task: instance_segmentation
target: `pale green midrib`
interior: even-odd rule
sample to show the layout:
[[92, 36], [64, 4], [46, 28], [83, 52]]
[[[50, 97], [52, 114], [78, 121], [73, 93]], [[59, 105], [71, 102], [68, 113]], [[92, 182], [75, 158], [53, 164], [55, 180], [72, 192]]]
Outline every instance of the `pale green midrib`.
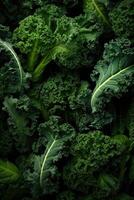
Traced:
[[94, 92], [91, 99], [91, 107], [93, 104], [93, 102], [97, 92], [100, 90], [101, 90], [102, 87], [109, 81], [114, 78], [128, 69], [134, 66], [134, 65], [131, 65], [126, 68], [113, 75], [101, 84]]
[[33, 71], [34, 67], [35, 67], [35, 63], [37, 59], [38, 55], [38, 50], [37, 50], [39, 42], [40, 41], [36, 40], [32, 51], [29, 56], [29, 62], [28, 60], [29, 67], [29, 71]]
[[11, 53], [14, 57], [19, 67], [20, 75], [20, 81], [22, 85], [23, 76], [22, 73], [22, 68], [19, 61], [15, 52], [10, 46], [9, 44], [5, 42], [0, 39], [0, 43], [6, 47]]
[[64, 45], [60, 44], [56, 46], [49, 50], [46, 56], [42, 59], [41, 63], [39, 63], [39, 64], [35, 69], [33, 73], [33, 80], [36, 80], [34, 81], [38, 80], [38, 79], [41, 75], [43, 71], [44, 71], [46, 66], [52, 59], [53, 53], [55, 53], [56, 50], [60, 50], [61, 51], [57, 51], [57, 53], [62, 52], [68, 51], [67, 47]]
[[0, 170], [1, 169], [5, 171], [9, 172], [15, 175], [15, 176], [19, 176], [19, 173], [17, 172], [19, 172], [17, 168], [14, 169], [17, 171], [14, 171], [8, 168], [5, 167], [7, 166], [3, 167], [5, 166], [0, 166]]
[[56, 141], [55, 138], [48, 150], [44, 158], [41, 169], [40, 176], [40, 185], [42, 188], [42, 180], [43, 172], [45, 164], [45, 163], [50, 152], [52, 148]]
[[107, 21], [105, 17], [98, 7], [95, 1], [96, 0], [92, 0], [92, 2], [95, 7], [97, 11], [103, 19], [106, 24], [109, 25], [110, 25], [108, 21]]

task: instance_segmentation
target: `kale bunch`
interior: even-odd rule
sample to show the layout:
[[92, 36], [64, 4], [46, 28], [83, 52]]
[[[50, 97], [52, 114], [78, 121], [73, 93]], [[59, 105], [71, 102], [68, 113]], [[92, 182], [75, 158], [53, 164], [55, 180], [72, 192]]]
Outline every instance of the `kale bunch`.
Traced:
[[31, 72], [33, 76], [33, 80], [38, 80], [48, 64], [53, 60], [60, 66], [64, 67], [70, 70], [76, 69], [85, 66], [91, 67], [97, 54], [97, 50], [98, 42], [99, 38], [103, 31], [100, 23], [95, 21], [97, 20], [91, 14], [88, 18], [86, 15], [73, 18], [66, 16], [62, 9], [56, 6], [52, 5], [47, 5], [35, 13], [22, 20], [19, 27], [14, 31], [13, 38], [13, 42], [15, 47], [19, 48], [20, 52], [28, 56], [28, 60], [25, 64], [27, 71]]
[[134, 0], [128, 0], [22, 0], [5, 0], [0, 2], [0, 124], [0, 200], [7, 200], [76, 200], [134, 200], [134, 195], [134, 88], [134, 43], [133, 32]]

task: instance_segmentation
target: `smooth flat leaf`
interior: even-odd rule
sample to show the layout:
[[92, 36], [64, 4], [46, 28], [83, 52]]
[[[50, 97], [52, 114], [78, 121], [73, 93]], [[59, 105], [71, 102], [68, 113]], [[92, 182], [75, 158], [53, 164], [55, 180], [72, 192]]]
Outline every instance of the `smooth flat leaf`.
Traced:
[[6, 161], [0, 160], [0, 184], [11, 183], [15, 181], [17, 181], [20, 176], [20, 173], [18, 168], [12, 163], [8, 161]]

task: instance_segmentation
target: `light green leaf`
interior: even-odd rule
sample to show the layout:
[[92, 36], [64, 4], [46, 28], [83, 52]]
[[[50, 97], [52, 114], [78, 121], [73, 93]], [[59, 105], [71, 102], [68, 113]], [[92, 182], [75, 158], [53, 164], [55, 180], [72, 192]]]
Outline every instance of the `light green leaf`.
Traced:
[[34, 81], [38, 81], [38, 80], [45, 69], [48, 63], [50, 63], [53, 59], [54, 61], [56, 57], [59, 53], [60, 54], [68, 52], [68, 49], [63, 45], [58, 45], [54, 47], [49, 51], [47, 53], [44, 57], [41, 62], [36, 68], [33, 73], [33, 79]]

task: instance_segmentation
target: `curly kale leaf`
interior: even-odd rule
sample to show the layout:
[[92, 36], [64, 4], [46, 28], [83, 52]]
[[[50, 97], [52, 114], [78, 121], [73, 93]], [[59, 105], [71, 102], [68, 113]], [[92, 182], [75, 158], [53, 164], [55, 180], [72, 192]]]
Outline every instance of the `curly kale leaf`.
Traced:
[[[75, 136], [75, 131], [74, 129], [70, 124], [66, 123], [63, 122], [61, 117], [55, 116], [50, 116], [49, 120], [44, 123], [40, 124], [39, 128], [40, 136], [45, 136], [47, 139], [47, 134], [49, 135], [53, 135], [53, 137], [63, 138], [61, 139], [64, 141], [68, 140], [70, 139], [68, 138], [73, 139], [71, 138]], [[48, 139], [49, 141], [49, 138]]]
[[54, 111], [54, 107], [56, 108], [61, 107], [61, 111], [62, 110], [68, 109], [69, 106], [71, 110], [76, 111], [81, 109], [84, 111], [88, 110], [87, 109], [87, 105], [89, 98], [91, 95], [91, 90], [90, 90], [88, 82], [84, 81], [81, 81], [80, 83], [79, 77], [70, 75], [65, 76], [61, 74], [60, 74], [56, 76], [48, 79], [48, 80], [43, 86], [40, 92], [40, 97], [45, 108], [47, 106], [50, 110]]
[[30, 93], [31, 98], [38, 102], [39, 102], [41, 108], [40, 109], [45, 119], [47, 120], [49, 116], [54, 115], [61, 116], [63, 120], [68, 122], [75, 126], [79, 132], [88, 131], [94, 128], [98, 128], [97, 129], [101, 128], [106, 124], [111, 123], [113, 116], [112, 114], [104, 112], [102, 113], [101, 111], [101, 116], [97, 113], [91, 114], [91, 107], [89, 103], [89, 102], [91, 98], [91, 92], [90, 85], [88, 81], [80, 80], [79, 76], [77, 74], [73, 76], [70, 74], [59, 73], [51, 77], [49, 77], [47, 81], [41, 84], [36, 86], [31, 90], [31, 95]]
[[23, 72], [19, 59], [17, 55], [10, 44], [6, 42], [5, 42], [0, 39], [0, 44], [1, 48], [4, 48], [5, 50], [9, 52], [9, 53], [12, 57], [16, 63], [17, 69], [15, 70], [17, 70], [20, 77], [20, 86], [22, 84], [23, 78]]
[[101, 0], [83, 0], [83, 4], [85, 5], [83, 5], [85, 13], [89, 14], [90, 15], [92, 13], [98, 18], [105, 24], [109, 26], [110, 28], [110, 21], [109, 23], [107, 8], [106, 8], [108, 4], [108, 0], [103, 1]]
[[40, 85], [34, 88], [33, 89], [31, 92], [31, 96], [36, 99], [41, 101], [42, 105], [43, 105], [44, 109], [46, 109], [50, 116], [51, 115], [59, 115], [64, 112], [67, 111], [68, 101], [68, 97], [71, 96], [72, 91], [73, 93], [74, 88], [78, 88], [79, 84], [79, 77], [76, 76], [61, 74], [62, 73], [58, 74], [49, 78], [48, 79], [47, 81]]
[[25, 116], [21, 113], [17, 111], [16, 106], [18, 100], [14, 98], [10, 97], [6, 97], [4, 103], [4, 108], [9, 114], [8, 124], [9, 131], [12, 136], [14, 143], [16, 147], [19, 152], [27, 151], [29, 147], [28, 142], [29, 129]]
[[[53, 5], [49, 5], [37, 12], [33, 15], [29, 16], [20, 22], [20, 26], [14, 31], [13, 38], [16, 47], [18, 47], [22, 53], [29, 55], [28, 58], [27, 70], [32, 72], [33, 76], [33, 79], [38, 80], [40, 76], [43, 72], [47, 65], [49, 63], [53, 60], [60, 65], [64, 66], [69, 69], [73, 69], [87, 65], [91, 65], [94, 61], [94, 56], [95, 58], [96, 53], [94, 53], [97, 46], [99, 37], [103, 31], [101, 26], [92, 15], [88, 19], [86, 16], [82, 16], [74, 18], [68, 17], [62, 14], [60, 9]], [[91, 55], [92, 55], [92, 59], [89, 59]]]
[[75, 130], [69, 124], [60, 122], [59, 118], [55, 116], [51, 117], [50, 118], [50, 119], [44, 123], [40, 124], [39, 131], [39, 136], [45, 138], [45, 152], [40, 155], [33, 155], [32, 161], [32, 165], [30, 165], [34, 168], [30, 170], [27, 170], [26, 182], [30, 185], [32, 190], [33, 194], [38, 195], [40, 190], [40, 194], [51, 194], [57, 191], [59, 186], [59, 173], [57, 164], [60, 159], [64, 156], [65, 152], [64, 150], [66, 146], [66, 143], [73, 138], [75, 134]]
[[62, 139], [61, 139], [50, 137], [49, 141], [46, 147], [46, 150], [44, 154], [40, 156], [35, 156], [34, 161], [34, 172], [36, 172], [32, 174], [34, 178], [34, 180], [39, 181], [34, 183], [37, 184], [38, 184], [43, 194], [47, 194], [55, 192], [56, 188], [57, 190], [57, 184], [59, 183], [55, 183], [59, 180], [55, 180], [59, 177], [56, 177], [57, 172], [57, 168], [55, 164], [55, 162], [59, 160], [61, 157], [61, 152], [63, 148], [63, 143]]
[[119, 3], [119, 5], [117, 2], [117, 4], [114, 8], [109, 14], [112, 25], [112, 27], [115, 33], [118, 37], [122, 37], [123, 36], [130, 39], [134, 42], [133, 32], [134, 22], [134, 9], [132, 9], [134, 6], [134, 1], [132, 0], [124, 0]]
[[[30, 138], [35, 132], [37, 128], [38, 124], [37, 125], [37, 120], [39, 116], [39, 114], [38, 112], [32, 105], [29, 98], [27, 96], [23, 96], [19, 99], [11, 97], [6, 97], [4, 101], [4, 108], [3, 108], [9, 115], [9, 117], [7, 121], [8, 126], [8, 130], [12, 136], [13, 141], [16, 148], [18, 152], [24, 152], [29, 151], [29, 150], [31, 147], [32, 137], [30, 140]], [[28, 141], [31, 140], [31, 142]]]
[[[91, 193], [96, 196], [98, 191], [98, 197], [101, 191], [103, 195], [108, 195], [112, 192], [113, 188], [107, 181], [110, 181], [110, 177], [108, 176], [112, 176], [111, 171], [112, 170], [107, 167], [114, 159], [114, 163], [117, 162], [120, 156], [123, 155], [124, 151], [127, 147], [127, 144], [124, 144], [124, 136], [118, 138], [112, 138], [109, 136], [104, 135], [102, 132], [98, 131], [93, 131], [95, 132], [90, 132], [87, 134], [82, 134], [78, 135], [74, 141], [72, 142], [71, 151], [71, 156], [72, 154], [71, 160], [67, 162], [69, 163], [64, 167], [63, 174], [63, 178], [66, 185], [70, 188], [74, 190], [84, 192], [82, 193], [87, 193], [92, 191], [96, 191], [96, 194], [93, 192]], [[104, 167], [105, 169], [105, 173], [107, 173], [106, 177], [109, 179], [105, 182], [107, 188], [105, 192], [101, 187], [101, 183], [99, 182], [100, 178], [99, 178], [101, 175], [101, 179], [104, 172]], [[118, 188], [119, 180], [115, 182], [116, 187], [113, 189], [117, 190]], [[118, 172], [114, 172], [113, 176], [118, 177]], [[119, 167], [118, 170], [120, 170]]]
[[22, 88], [23, 83], [24, 73], [22, 69], [20, 61], [17, 55], [12, 47], [9, 43], [4, 41], [0, 39], [0, 46], [1, 62], [2, 67], [0, 69], [0, 82], [1, 87], [0, 96], [4, 97], [3, 96], [9, 93], [10, 94], [14, 93]]
[[43, 115], [46, 120], [49, 116], [54, 115], [61, 116], [63, 120], [68, 122], [74, 125], [75, 124], [77, 128], [81, 131], [89, 130], [89, 125], [90, 125], [93, 118], [91, 115], [91, 108], [89, 102], [88, 104], [90, 97], [91, 99], [91, 91], [90, 86], [88, 82], [83, 80], [80, 80], [79, 76], [75, 75], [73, 76], [70, 74], [59, 73], [57, 75], [50, 77], [47, 81], [42, 84], [35, 86], [31, 92], [30, 97], [41, 103], [41, 110], [42, 110], [44, 114]]
[[4, 102], [4, 106], [13, 120], [14, 122], [14, 124], [18, 130], [24, 132], [26, 125], [27, 122], [26, 122], [24, 117], [21, 115], [20, 116], [16, 109], [17, 99], [10, 97], [11, 98], [7, 97], [6, 97]]
[[64, 141], [69, 140], [69, 137], [71, 140], [73, 136], [74, 138], [75, 132], [75, 131], [73, 127], [68, 123], [63, 122], [62, 118], [57, 116], [50, 116], [46, 122], [39, 125], [39, 136], [38, 141], [36, 138], [36, 140], [33, 144], [33, 151], [37, 153], [35, 154], [43, 154], [46, 146], [49, 141], [49, 136], [52, 135], [53, 135], [54, 139], [56, 137], [63, 138], [64, 135]]
[[105, 45], [105, 52], [104, 50], [103, 60], [99, 61], [96, 67], [96, 69], [99, 73], [99, 77], [96, 83], [96, 86], [93, 92], [91, 99], [91, 103], [92, 111], [95, 112], [99, 110], [100, 108], [104, 107], [106, 103], [110, 102], [111, 98], [114, 97], [120, 98], [121, 95], [127, 91], [128, 91], [129, 86], [132, 86], [133, 82], [134, 70], [134, 62], [133, 60], [134, 50], [131, 46], [131, 42], [129, 40], [125, 39], [117, 39], [116, 41], [112, 41], [108, 44]]

